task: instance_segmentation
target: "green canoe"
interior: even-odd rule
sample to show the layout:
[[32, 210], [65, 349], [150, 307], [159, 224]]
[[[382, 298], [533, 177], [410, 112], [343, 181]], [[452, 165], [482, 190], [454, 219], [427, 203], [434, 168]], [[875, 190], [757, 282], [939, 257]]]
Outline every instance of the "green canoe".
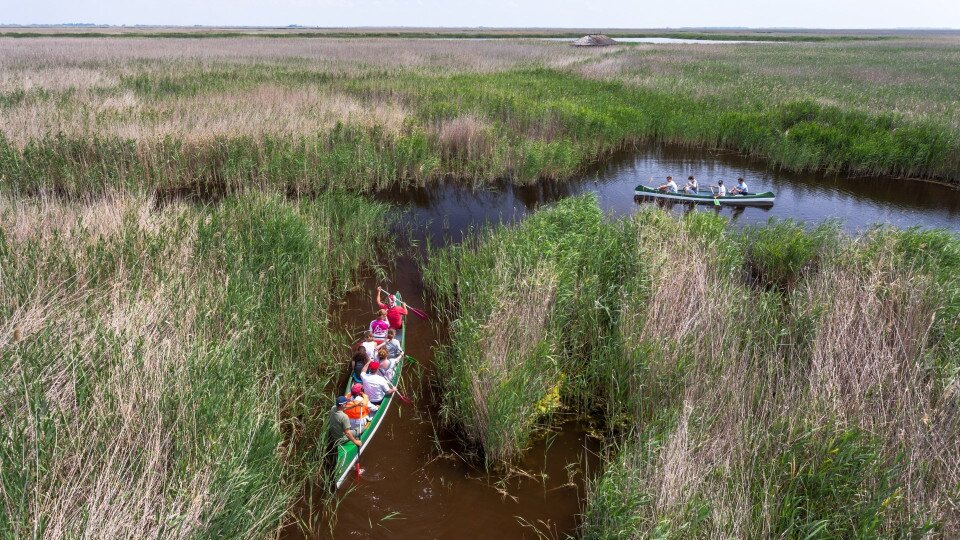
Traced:
[[716, 197], [709, 192], [687, 193], [681, 191], [673, 193], [661, 191], [641, 185], [635, 187], [635, 196], [694, 203], [707, 204], [715, 204], [739, 206], [756, 205], [765, 206], [774, 204], [776, 195], [772, 192], [753, 193], [746, 195], [731, 195]]
[[[359, 448], [349, 440], [337, 446], [337, 459], [335, 467], [335, 476], [336, 488], [340, 487], [354, 468], [360, 454], [365, 452], [377, 430], [382, 423], [392, 403], [396, 398], [396, 394], [387, 394], [377, 411], [373, 414], [369, 423], [359, 438], [362, 444]], [[406, 355], [404, 353], [397, 365], [393, 380], [389, 381], [395, 386], [399, 383]], [[405, 352], [406, 324], [406, 318], [404, 317], [403, 331], [400, 339], [402, 348]], [[352, 380], [349, 375], [344, 394], [349, 393], [352, 384]], [[398, 301], [402, 298], [398, 291], [395, 295]]]

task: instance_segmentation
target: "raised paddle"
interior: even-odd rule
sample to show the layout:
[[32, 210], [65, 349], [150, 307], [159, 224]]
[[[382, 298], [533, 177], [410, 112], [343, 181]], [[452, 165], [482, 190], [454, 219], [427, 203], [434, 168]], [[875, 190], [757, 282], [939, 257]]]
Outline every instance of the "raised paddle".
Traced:
[[[425, 320], [429, 317], [426, 313], [411, 306], [407, 303], [401, 300], [396, 300], [406, 306], [408, 310], [421, 319]], [[378, 290], [389, 295], [392, 294], [387, 291], [379, 287], [378, 286]]]

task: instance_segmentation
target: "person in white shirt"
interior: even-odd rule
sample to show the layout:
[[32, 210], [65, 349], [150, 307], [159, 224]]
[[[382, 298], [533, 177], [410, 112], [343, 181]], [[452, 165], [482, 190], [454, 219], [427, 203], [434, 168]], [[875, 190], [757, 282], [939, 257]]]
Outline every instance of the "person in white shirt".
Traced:
[[667, 183], [660, 185], [657, 189], [664, 192], [677, 193], [678, 189], [677, 185], [671, 176], [666, 177]]
[[364, 393], [368, 396], [370, 405], [370, 410], [375, 411], [383, 401], [387, 394], [393, 394], [397, 389], [378, 372], [380, 366], [378, 361], [372, 361], [367, 364], [367, 367], [361, 376]]
[[748, 187], [743, 178], [738, 178], [738, 184], [730, 190], [731, 195], [749, 195]]
[[698, 190], [698, 183], [694, 176], [690, 175], [686, 184], [685, 183], [684, 192], [687, 193], [691, 193], [695, 194]]
[[377, 341], [373, 337], [372, 332], [365, 330], [363, 339], [360, 344], [360, 348], [365, 351], [369, 360], [374, 360], [376, 357], [376, 350], [378, 345]]
[[718, 184], [716, 187], [715, 197], [721, 197], [726, 196], [727, 192], [723, 182], [722, 180], [718, 180]]

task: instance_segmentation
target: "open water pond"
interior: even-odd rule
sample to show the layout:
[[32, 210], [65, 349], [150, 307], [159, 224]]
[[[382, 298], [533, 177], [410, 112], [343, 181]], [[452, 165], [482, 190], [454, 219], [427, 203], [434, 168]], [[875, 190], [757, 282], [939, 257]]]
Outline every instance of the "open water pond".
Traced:
[[[488, 223], [517, 221], [543, 204], [586, 192], [596, 193], [602, 207], [614, 218], [628, 216], [643, 208], [658, 204], [675, 212], [717, 212], [730, 218], [735, 226], [764, 223], [771, 218], [791, 218], [813, 225], [832, 218], [840, 221], [845, 229], [854, 233], [878, 223], [904, 227], [940, 227], [960, 232], [960, 190], [936, 183], [881, 177], [844, 178], [811, 173], [788, 173], [731, 153], [672, 148], [656, 148], [614, 157], [574, 182], [541, 182], [533, 186], [518, 187], [505, 184], [479, 190], [449, 182], [429, 188], [380, 192], [377, 197], [402, 206], [405, 217], [396, 237], [410, 237], [421, 249], [428, 239], [434, 246], [460, 241], [466, 233]], [[351, 477], [340, 491], [334, 537], [411, 539], [450, 538], [560, 538], [575, 534], [584, 491], [583, 479], [596, 471], [598, 442], [587, 434], [587, 425], [571, 422], [537, 443], [517, 467], [524, 470], [504, 481], [472, 466], [458, 456], [464, 451], [452, 435], [436, 428], [437, 404], [429, 392], [435, 343], [446, 341], [445, 328], [409, 316], [407, 352], [416, 361], [404, 369], [401, 387], [416, 398], [413, 405], [396, 404], [361, 459], [362, 475], [358, 483]], [[691, 173], [704, 185], [744, 177], [752, 191], [776, 191], [775, 206], [739, 208], [656, 203], [633, 198], [636, 184], [660, 183], [669, 173], [682, 185]], [[413, 257], [405, 254], [393, 262], [389, 287], [399, 289], [414, 306], [432, 311], [425, 298], [419, 269]], [[365, 291], [350, 295], [341, 314], [342, 324], [355, 331], [367, 326], [372, 312], [372, 299]], [[331, 537], [327, 523], [316, 522], [313, 537]], [[298, 538], [301, 533], [291, 526], [286, 538]], [[301, 509], [299, 519], [312, 519], [308, 510]], [[376, 282], [370, 279], [365, 288], [373, 291]]]

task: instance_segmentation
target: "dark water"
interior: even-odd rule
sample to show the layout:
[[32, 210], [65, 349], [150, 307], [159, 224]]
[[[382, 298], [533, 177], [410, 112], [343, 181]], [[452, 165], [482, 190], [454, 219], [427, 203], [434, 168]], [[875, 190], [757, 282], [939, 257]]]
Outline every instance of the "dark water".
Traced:
[[[810, 173], [795, 173], [771, 169], [760, 161], [747, 159], [732, 153], [660, 147], [637, 154], [618, 156], [576, 181], [542, 183], [532, 186], [512, 186], [506, 183], [486, 189], [473, 190], [452, 184], [382, 194], [384, 199], [407, 206], [411, 219], [427, 228], [424, 232], [437, 240], [448, 234], [453, 241], [458, 241], [463, 231], [487, 221], [515, 221], [540, 206], [563, 198], [589, 192], [597, 194], [601, 207], [613, 216], [627, 216], [646, 206], [658, 205], [678, 213], [692, 211], [717, 212], [730, 218], [734, 225], [761, 224], [772, 218], [790, 218], [813, 224], [837, 219], [848, 232], [855, 233], [877, 224], [905, 227], [944, 228], [960, 232], [960, 189], [938, 183], [888, 177], [841, 177]], [[774, 191], [777, 200], [772, 207], [719, 207], [639, 200], [632, 197], [636, 184], [658, 185], [670, 174], [682, 186], [689, 175], [695, 175], [702, 186], [722, 179], [728, 187], [744, 176], [752, 192]]]
[[[287, 528], [282, 538], [403, 538], [420, 539], [445, 538], [540, 538], [538, 531], [552, 538], [576, 530], [583, 492], [583, 482], [591, 467], [596, 469], [598, 441], [587, 436], [584, 425], [572, 421], [537, 442], [517, 468], [517, 475], [488, 474], [471, 460], [453, 435], [442, 430], [436, 418], [438, 408], [428, 381], [432, 379], [433, 345], [446, 340], [444, 327], [408, 315], [406, 351], [412, 361], [405, 366], [400, 389], [413, 400], [413, 404], [393, 403], [386, 421], [361, 457], [361, 474], [359, 480], [352, 474], [338, 492], [340, 502], [331, 536], [330, 522], [313, 514], [305, 504], [296, 509], [299, 520], [316, 520], [311, 534], [304, 536], [295, 524]], [[397, 259], [390, 283], [379, 283], [390, 290], [402, 290], [413, 306], [432, 311], [423, 301], [423, 288], [416, 262], [410, 255]], [[371, 319], [374, 298], [365, 291], [374, 290], [377, 282], [368, 278], [364, 291], [349, 295], [340, 316], [347, 328], [359, 332]]]
[[[570, 423], [537, 443], [518, 467], [527, 472], [503, 480], [469, 464], [455, 438], [436, 427], [437, 406], [430, 391], [434, 345], [447, 339], [443, 328], [409, 317], [407, 352], [416, 360], [417, 368], [404, 370], [405, 392], [416, 396], [414, 405], [393, 404], [387, 420], [363, 456], [361, 481], [349, 480], [341, 490], [333, 537], [417, 539], [444, 538], [560, 538], [576, 534], [583, 493], [583, 479], [596, 469], [598, 442], [588, 436], [582, 424]], [[577, 182], [546, 182], [526, 187], [503, 185], [477, 191], [451, 184], [422, 189], [380, 193], [379, 197], [404, 207], [406, 230], [420, 249], [428, 240], [435, 245], [460, 241], [466, 232], [490, 222], [518, 220], [543, 204], [585, 192], [597, 193], [601, 206], [613, 216], [626, 216], [651, 203], [633, 199], [634, 185], [671, 174], [680, 181], [693, 173], [703, 184], [745, 177], [753, 191], [775, 190], [778, 202], [771, 208], [743, 208], [677, 205], [667, 207], [678, 213], [692, 211], [717, 212], [732, 219], [736, 225], [762, 223], [771, 218], [792, 218], [813, 224], [837, 218], [853, 233], [877, 223], [906, 227], [940, 227], [960, 231], [960, 191], [940, 184], [890, 178], [837, 178], [814, 174], [795, 174], [768, 169], [761, 163], [725, 153], [666, 148], [617, 157]], [[387, 288], [402, 290], [414, 306], [429, 309], [415, 258], [405, 255], [395, 261]], [[342, 314], [345, 325], [355, 331], [367, 326], [373, 307], [369, 294], [352, 294]], [[329, 523], [318, 520], [310, 537], [330, 538]], [[296, 510], [302, 520], [316, 519], [305, 506]], [[291, 526], [284, 537], [298, 538], [302, 534]], [[372, 290], [376, 283], [370, 279], [366, 289]]]

